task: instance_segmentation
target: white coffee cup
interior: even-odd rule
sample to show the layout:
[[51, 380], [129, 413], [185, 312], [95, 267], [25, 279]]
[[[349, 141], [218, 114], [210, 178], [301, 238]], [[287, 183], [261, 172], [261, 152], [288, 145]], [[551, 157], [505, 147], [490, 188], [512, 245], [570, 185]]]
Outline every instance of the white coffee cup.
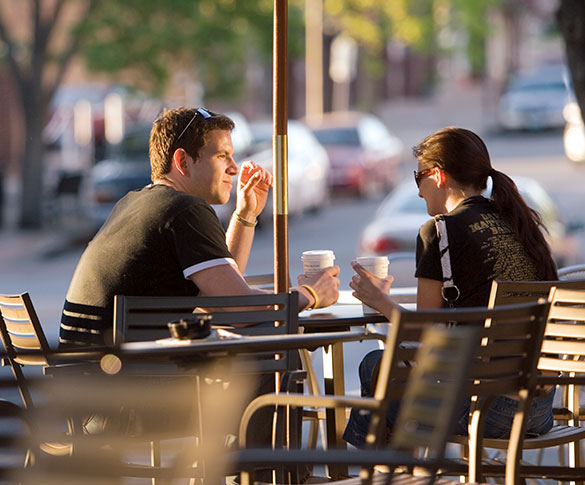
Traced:
[[[356, 258], [357, 263], [361, 265], [364, 269], [372, 273], [376, 276], [382, 278], [386, 277], [388, 275], [389, 259], [385, 256], [364, 256]], [[372, 314], [379, 313], [378, 311], [362, 303], [363, 313], [366, 314]]]
[[310, 250], [308, 251], [304, 251], [301, 258], [304, 266], [304, 274], [309, 276], [318, 273], [323, 269], [334, 265], [335, 256], [332, 250]]

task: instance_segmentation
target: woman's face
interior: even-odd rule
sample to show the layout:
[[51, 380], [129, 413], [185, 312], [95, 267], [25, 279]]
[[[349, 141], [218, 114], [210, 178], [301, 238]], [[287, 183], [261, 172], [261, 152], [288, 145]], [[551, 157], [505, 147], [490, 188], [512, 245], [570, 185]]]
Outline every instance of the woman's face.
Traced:
[[419, 174], [419, 196], [425, 200], [427, 207], [427, 211], [429, 215], [434, 216], [440, 214], [446, 213], [445, 202], [446, 193], [444, 185], [444, 173], [437, 167], [435, 167], [430, 169], [419, 164], [417, 170]]

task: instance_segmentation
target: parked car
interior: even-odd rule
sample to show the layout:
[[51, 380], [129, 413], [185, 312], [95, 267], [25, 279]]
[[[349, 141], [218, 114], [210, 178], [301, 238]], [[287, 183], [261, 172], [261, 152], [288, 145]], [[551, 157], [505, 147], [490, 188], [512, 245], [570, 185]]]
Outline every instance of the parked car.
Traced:
[[[398, 252], [412, 252], [416, 250], [416, 240], [419, 228], [429, 219], [425, 200], [419, 197], [416, 186], [413, 181], [407, 180], [402, 183], [382, 201], [373, 218], [361, 232], [358, 254], [362, 255], [371, 254], [383, 255]], [[578, 261], [578, 253], [576, 241], [572, 233], [578, 228], [577, 224], [567, 224], [560, 216], [554, 201], [541, 185], [534, 179], [526, 177], [514, 176], [513, 178], [521, 194], [529, 206], [539, 212], [549, 233], [548, 238], [555, 259], [559, 267], [574, 264]], [[491, 192], [491, 185], [489, 180], [485, 196]]]
[[325, 114], [320, 122], [309, 124], [315, 135], [328, 152], [332, 168], [328, 180], [329, 186], [334, 193], [345, 191], [364, 197], [375, 197], [394, 186], [399, 180], [401, 159], [403, 148], [402, 142], [388, 130], [382, 121], [372, 114], [357, 112], [334, 112]]
[[567, 157], [570, 161], [578, 163], [585, 162], [585, 126], [582, 118], [581, 111], [578, 105], [575, 101], [571, 101], [564, 107], [563, 114], [566, 122], [564, 130], [563, 139], [564, 150]]
[[[330, 164], [327, 152], [304, 123], [296, 120], [289, 120], [287, 132], [288, 146], [288, 210], [289, 216], [296, 216], [308, 212], [317, 212], [329, 202], [329, 188], [327, 182], [330, 169]], [[260, 149], [257, 153], [251, 154], [248, 158], [272, 173], [273, 171], [272, 132], [273, 128], [271, 122], [257, 122], [250, 125], [255, 147]], [[222, 206], [213, 206], [219, 218], [226, 226], [235, 207], [236, 197], [233, 192], [230, 201]], [[272, 219], [272, 196], [270, 195], [265, 208], [260, 217], [260, 224], [269, 224]]]
[[558, 64], [552, 64], [539, 67], [533, 70], [520, 72], [511, 79], [499, 102], [498, 111], [498, 120], [501, 127], [507, 130], [537, 130], [561, 128], [564, 126], [563, 109], [571, 97], [571, 90], [568, 73], [566, 66]]
[[95, 164], [84, 179], [82, 189], [87, 216], [96, 228], [102, 225], [108, 217], [116, 202], [130, 191], [139, 189], [151, 183], [151, 173], [148, 150], [149, 142], [150, 124], [139, 124], [128, 129], [121, 143], [111, 152], [110, 157]]

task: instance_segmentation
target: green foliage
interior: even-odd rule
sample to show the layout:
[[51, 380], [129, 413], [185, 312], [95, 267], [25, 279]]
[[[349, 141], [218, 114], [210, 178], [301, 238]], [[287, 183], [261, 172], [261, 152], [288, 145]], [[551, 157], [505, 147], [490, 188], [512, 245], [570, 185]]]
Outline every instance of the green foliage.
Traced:
[[[207, 98], [236, 96], [245, 83], [246, 67], [250, 58], [257, 56], [263, 60], [270, 60], [272, 52], [273, 5], [271, 0], [158, 0], [101, 0], [99, 10], [82, 25], [89, 34], [90, 41], [84, 45], [83, 53], [90, 69], [109, 73], [114, 76], [123, 78], [135, 86], [156, 93], [162, 94], [174, 72], [182, 70], [195, 73], [204, 86]], [[303, 37], [302, 12], [294, 5], [289, 11], [289, 50], [293, 56], [302, 52], [302, 44], [296, 40]]]

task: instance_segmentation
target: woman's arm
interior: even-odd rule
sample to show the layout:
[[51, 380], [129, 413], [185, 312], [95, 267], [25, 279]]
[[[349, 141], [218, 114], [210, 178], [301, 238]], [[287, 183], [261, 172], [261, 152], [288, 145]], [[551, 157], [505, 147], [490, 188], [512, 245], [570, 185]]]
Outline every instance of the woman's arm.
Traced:
[[437, 309], [442, 308], [443, 304], [442, 291], [442, 282], [440, 281], [419, 277], [417, 280], [417, 310], [426, 309]]

